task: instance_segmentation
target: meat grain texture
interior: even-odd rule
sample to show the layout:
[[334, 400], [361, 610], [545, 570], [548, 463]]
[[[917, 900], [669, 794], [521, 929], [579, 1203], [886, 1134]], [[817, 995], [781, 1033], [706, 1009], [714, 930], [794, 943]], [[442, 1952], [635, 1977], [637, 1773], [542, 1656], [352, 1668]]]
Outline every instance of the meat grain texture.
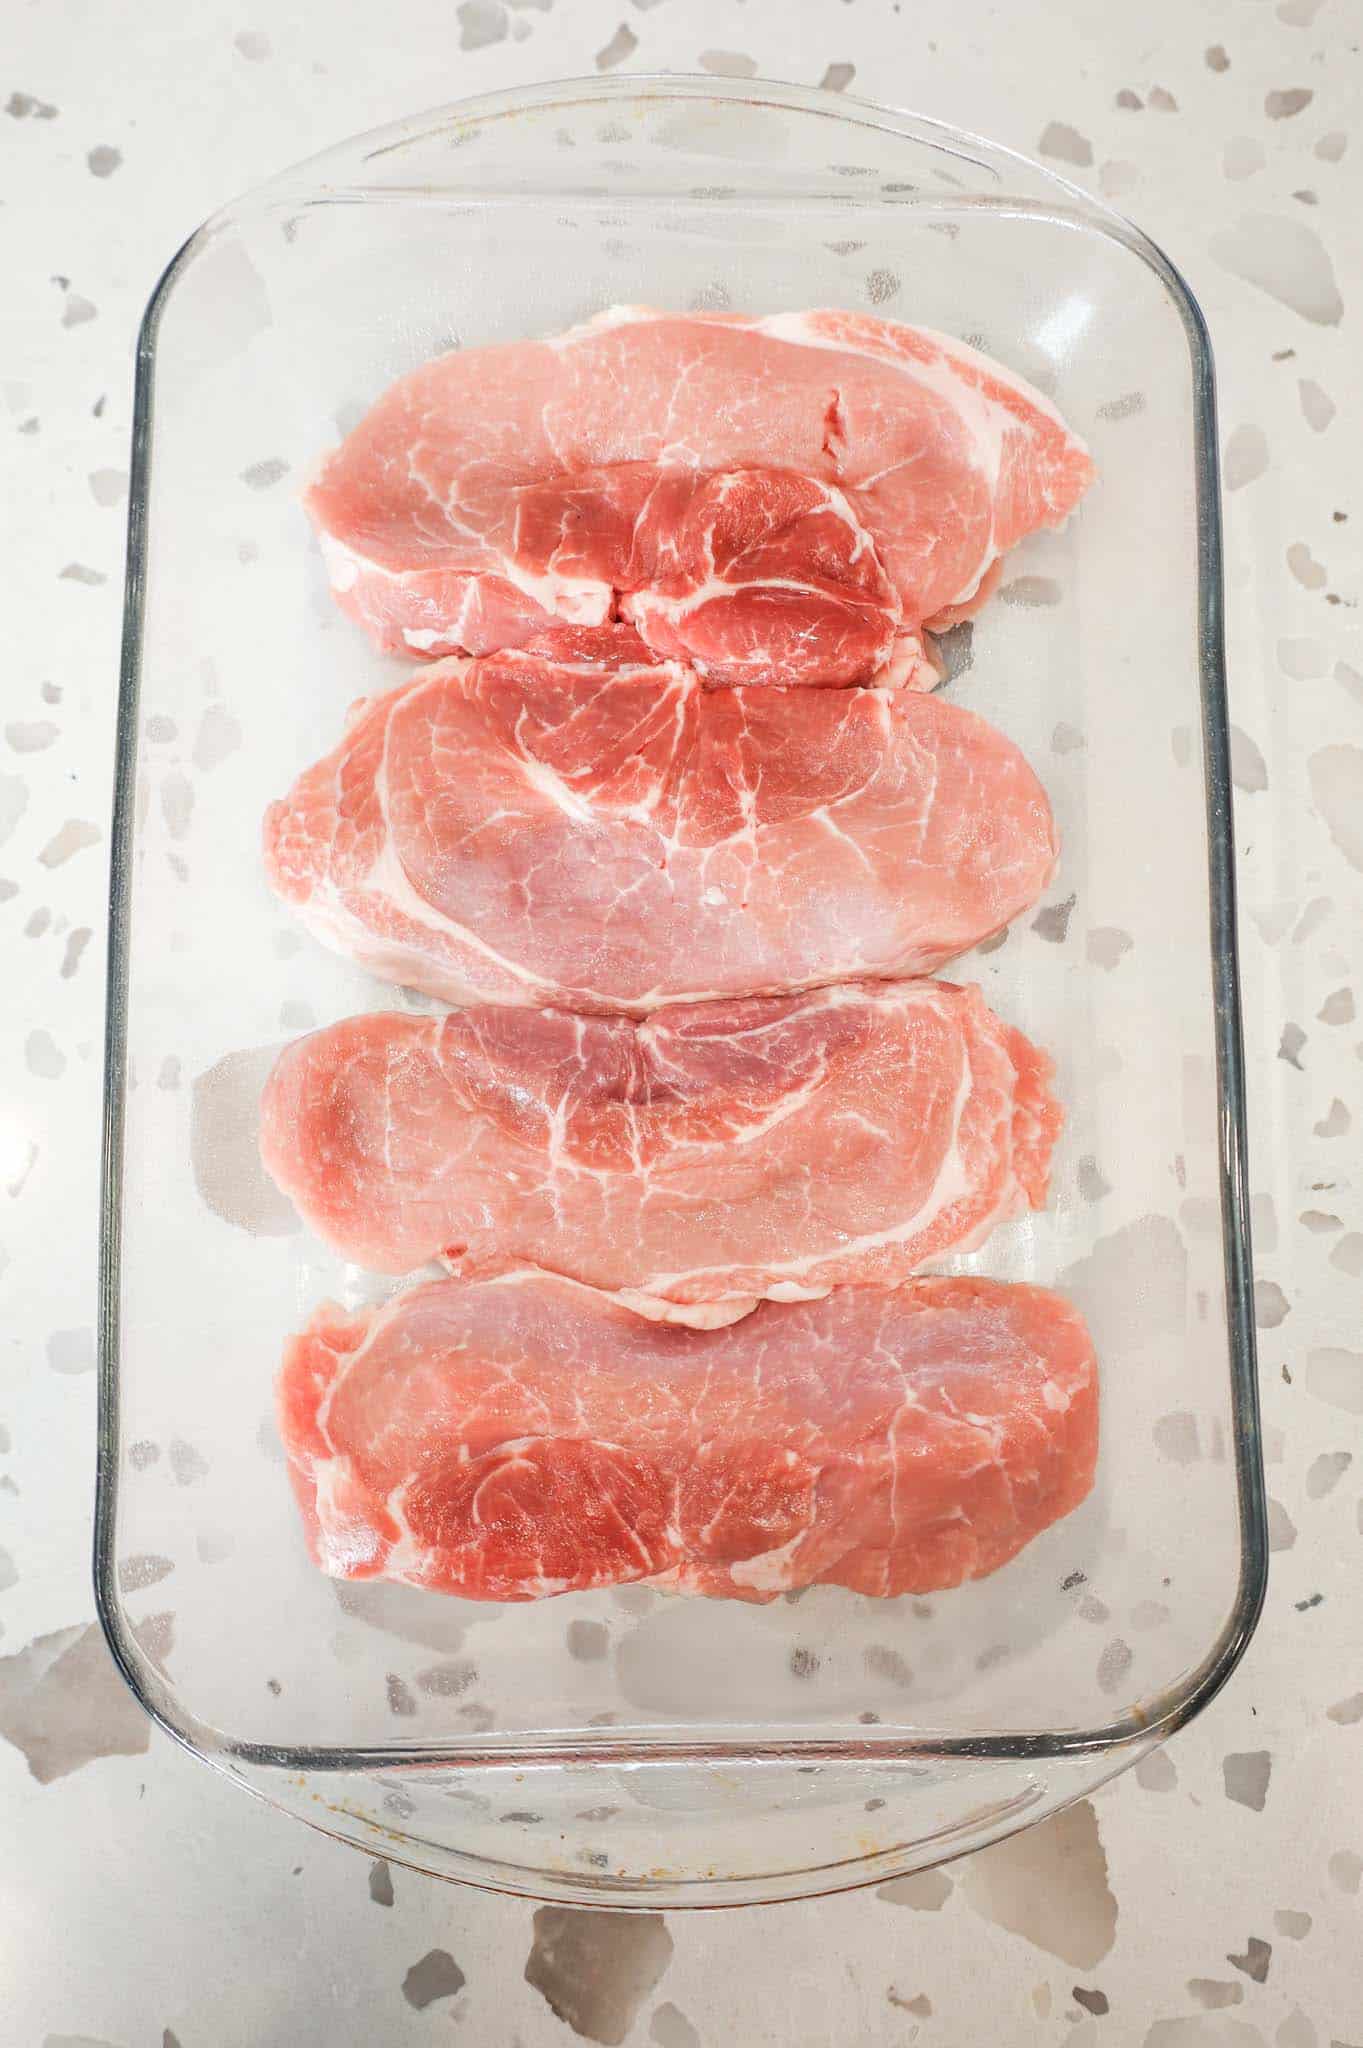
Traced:
[[921, 634], [967, 617], [994, 585], [1002, 556], [1032, 530], [1063, 524], [1092, 480], [1088, 453], [1042, 394], [965, 345], [938, 334], [838, 310], [754, 318], [618, 307], [550, 341], [518, 341], [439, 356], [396, 382], [327, 462], [308, 497], [338, 601], [384, 648], [428, 656], [501, 650], [554, 630], [627, 620], [657, 655], [682, 659], [720, 682], [839, 685], [882, 679], [924, 687], [936, 680]]
[[345, 1258], [384, 1272], [408, 1273], [439, 1257], [470, 1273], [531, 1264], [624, 1295], [643, 1313], [696, 1322], [733, 1320], [761, 1297], [786, 1298], [853, 1281], [900, 1282], [928, 1261], [976, 1246], [999, 1222], [1044, 1202], [1051, 1149], [1061, 1122], [1047, 1057], [991, 1013], [976, 989], [918, 982], [844, 986], [804, 996], [666, 1008], [645, 1022], [548, 1011], [470, 1009], [436, 1020], [391, 1013], [353, 1018], [300, 1039], [281, 1056], [264, 1094], [261, 1123], [264, 1163], [307, 1221]]
[[289, 1346], [278, 1385], [279, 1419], [313, 1557], [333, 1576], [390, 1578], [483, 1600], [523, 1600], [631, 1581], [753, 1601], [821, 1582], [880, 1597], [935, 1590], [993, 1571], [1090, 1491], [1096, 1454], [1097, 1388], [1091, 1341], [1075, 1309], [1041, 1288], [911, 1275], [1044, 1199], [1060, 1114], [1046, 1057], [967, 989], [920, 980], [1029, 909], [1052, 877], [1058, 842], [1044, 790], [1015, 746], [968, 710], [925, 694], [938, 679], [929, 639], [980, 606], [1021, 538], [1065, 522], [1092, 480], [1088, 453], [1042, 395], [958, 341], [856, 314], [813, 312], [756, 318], [618, 308], [560, 337], [447, 354], [400, 379], [325, 464], [307, 499], [338, 601], [384, 649], [422, 658], [414, 680], [356, 709], [344, 738], [266, 816], [267, 876], [321, 940], [374, 972], [460, 1006], [441, 1019], [377, 1013], [314, 1032], [283, 1054], [263, 1097], [262, 1155], [307, 1220], [348, 1260], [406, 1275], [439, 1258], [451, 1274], [356, 1315], [327, 1304]]
[[1096, 1453], [1096, 1377], [1091, 1342], [1076, 1310], [1044, 1289], [976, 1280], [922, 1279], [897, 1289], [843, 1288], [816, 1302], [766, 1303], [737, 1323], [709, 1332], [647, 1322], [597, 1292], [556, 1277], [522, 1271], [484, 1282], [452, 1278], [399, 1294], [384, 1309], [353, 1315], [326, 1305], [289, 1347], [279, 1385], [279, 1420], [313, 1558], [334, 1577], [383, 1576], [476, 1599], [514, 1601], [639, 1580], [692, 1593], [760, 1600], [819, 1582], [885, 1598], [949, 1587], [993, 1571], [1087, 1494]]
[[794, 990], [857, 978], [922, 976], [1000, 929], [1041, 895], [1057, 859], [1056, 827], [1042, 786], [1017, 748], [985, 720], [944, 699], [905, 692], [706, 689], [691, 670], [618, 659], [559, 659], [538, 647], [470, 662], [444, 661], [358, 711], [338, 749], [311, 768], [266, 815], [263, 853], [270, 883], [322, 941], [380, 975], [455, 1003], [559, 1004], [581, 1010], [644, 1013], [668, 1003]]

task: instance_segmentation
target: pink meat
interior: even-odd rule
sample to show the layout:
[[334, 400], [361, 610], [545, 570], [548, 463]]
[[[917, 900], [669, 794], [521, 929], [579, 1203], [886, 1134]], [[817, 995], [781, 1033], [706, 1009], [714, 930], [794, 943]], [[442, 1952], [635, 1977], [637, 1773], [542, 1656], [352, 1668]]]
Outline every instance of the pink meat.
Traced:
[[495, 1007], [430, 1019], [398, 1014], [359, 1016], [300, 1039], [281, 1056], [262, 1099], [261, 1146], [265, 1165], [311, 1226], [350, 1261], [400, 1274], [440, 1257], [470, 1273], [533, 1265], [626, 1296], [649, 1313], [681, 1320], [730, 1321], [762, 1296], [785, 1297], [855, 1281], [901, 1282], [927, 1261], [977, 1245], [998, 1222], [1043, 1203], [1061, 1111], [1048, 1090], [1051, 1061], [989, 1011], [977, 990], [933, 982], [857, 984], [790, 998], [711, 1003], [659, 1011], [647, 1022]]
[[334, 1577], [386, 1577], [471, 1598], [511, 1601], [640, 1580], [694, 1593], [762, 1601], [815, 1582], [888, 1597], [949, 1587], [993, 1571], [1086, 1497], [1094, 1477], [1098, 1397], [1092, 1344], [1078, 1312], [1056, 1295], [1034, 1287], [938, 1277], [895, 1289], [843, 1288], [815, 1303], [765, 1304], [739, 1323], [708, 1332], [648, 1323], [601, 1295], [559, 1278], [520, 1271], [492, 1281], [443, 1280], [353, 1316], [329, 1304], [288, 1347], [277, 1392], [280, 1424], [313, 1559]]
[[456, 1003], [500, 1003], [646, 1012], [668, 1002], [791, 990], [867, 976], [919, 976], [993, 934], [1037, 899], [1053, 871], [1057, 837], [1039, 780], [1011, 741], [953, 702], [906, 692], [708, 690], [685, 668], [631, 666], [628, 628], [577, 633], [608, 660], [555, 659], [531, 650], [422, 668], [415, 681], [362, 707], [338, 748], [306, 773], [265, 818], [265, 863], [272, 884], [323, 941], [377, 973]]
[[395, 383], [327, 462], [308, 497], [339, 603], [387, 648], [433, 656], [515, 647], [557, 625], [632, 620], [649, 646], [726, 682], [848, 684], [880, 679], [931, 684], [920, 631], [953, 623], [981, 600], [998, 559], [1036, 527], [1062, 525], [1092, 480], [1089, 454], [1045, 398], [995, 363], [953, 339], [861, 315], [823, 310], [758, 319], [618, 308], [550, 342], [521, 341], [440, 356]]

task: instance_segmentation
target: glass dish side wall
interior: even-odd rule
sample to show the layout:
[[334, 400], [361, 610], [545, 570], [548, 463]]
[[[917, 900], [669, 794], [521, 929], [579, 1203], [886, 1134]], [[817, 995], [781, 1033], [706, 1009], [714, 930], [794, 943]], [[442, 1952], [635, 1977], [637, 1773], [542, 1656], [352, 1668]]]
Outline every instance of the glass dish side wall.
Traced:
[[[474, 1770], [574, 1754], [621, 1773], [709, 1769], [700, 1759], [763, 1755], [786, 1773], [913, 1757], [923, 1839], [975, 1804], [1035, 1816], [1116, 1767], [1106, 1752], [1187, 1716], [1231, 1666], [1258, 1612], [1264, 1554], [1247, 1275], [1210, 361], [1199, 317], [1180, 282], [1144, 240], [1045, 171], [935, 125], [791, 88], [614, 79], [450, 109], [343, 147], [219, 215], [184, 252], [150, 312], [142, 353], [114, 882], [98, 1569], [105, 1626], [143, 1699], [186, 1739], [354, 1834], [403, 1821], [384, 1802], [286, 1790], [290, 1774], [399, 1771], [418, 1820], [412, 1860], [473, 1857], [474, 1808], [418, 1788], [417, 1763]], [[348, 702], [399, 677], [334, 610], [296, 499], [306, 471], [392, 377], [439, 348], [561, 328], [613, 301], [763, 308], [842, 303], [966, 334], [1047, 389], [1093, 444], [1102, 482], [1069, 532], [1029, 542], [972, 634], [973, 665], [951, 688], [1021, 742], [1049, 786], [1066, 846], [1044, 915], [952, 971], [1054, 1051], [1070, 1116], [1050, 1211], [999, 1236], [959, 1267], [1066, 1286], [1090, 1315], [1105, 1366], [1104, 1454], [1096, 1499], [997, 1578], [927, 1602], [868, 1603], [825, 1590], [759, 1609], [684, 1603], [631, 1587], [507, 1612], [384, 1587], [332, 1587], [305, 1563], [269, 1422], [269, 1381], [282, 1337], [327, 1293], [358, 1300], [374, 1283], [323, 1254], [261, 1182], [252, 1158], [253, 1101], [273, 1046], [300, 1028], [394, 998], [294, 934], [256, 873], [255, 822], [301, 764], [332, 744]], [[913, 1801], [881, 1847], [857, 1849], [853, 1799], [842, 1791], [820, 1805], [818, 1865], [917, 1854]], [[142, 1596], [118, 1594], [117, 1565], [133, 1556], [170, 1561], [175, 1579]], [[175, 1650], [159, 1670], [135, 1639], [147, 1611], [174, 1606]], [[486, 1867], [540, 1869], [494, 1814]], [[1027, 1761], [1007, 1794], [967, 1791], [987, 1758]]]

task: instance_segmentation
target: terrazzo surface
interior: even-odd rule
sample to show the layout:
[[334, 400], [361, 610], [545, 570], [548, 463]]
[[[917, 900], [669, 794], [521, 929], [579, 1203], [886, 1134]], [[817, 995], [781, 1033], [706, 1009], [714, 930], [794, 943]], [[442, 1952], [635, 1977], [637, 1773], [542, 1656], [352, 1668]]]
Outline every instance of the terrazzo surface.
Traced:
[[[495, 2048], [587, 2041], [688, 2048], [1002, 2042], [1180, 2048], [1356, 2048], [1363, 2042], [1363, 1440], [1363, 1211], [1357, 1145], [1363, 1106], [1363, 648], [1360, 633], [1361, 14], [1344, 0], [1159, 0], [1137, 10], [1070, 0], [1043, 37], [1031, 9], [891, 0], [793, 6], [783, 0], [391, 0], [380, 21], [356, 0], [300, 0], [288, 9], [15, 0], [0, 38], [0, 239], [7, 281], [0, 374], [8, 640], [0, 753], [0, 929], [3, 933], [0, 1260], [7, 1365], [0, 1388], [0, 1939], [4, 2041], [16, 2048], [344, 2048], [446, 2039]], [[717, 1915], [600, 1917], [452, 1888], [364, 1858], [248, 1800], [153, 1732], [116, 1678], [93, 1619], [88, 1560], [94, 1416], [94, 1289], [104, 909], [134, 329], [161, 264], [204, 215], [285, 163], [438, 100], [553, 76], [646, 68], [782, 77], [901, 102], [1038, 155], [1131, 213], [1179, 262], [1208, 313], [1219, 369], [1257, 1284], [1273, 1559], [1264, 1625], [1228, 1690], [1167, 1748], [1050, 1822], [955, 1866], [814, 1904]], [[180, 805], [235, 742], [228, 714], [207, 719], [184, 756]], [[1115, 966], [1123, 933], [1089, 934], [1095, 967]], [[1169, 1456], [1198, 1455], [1170, 1415]], [[151, 1614], [147, 1646], [166, 1648], [171, 1622]]]

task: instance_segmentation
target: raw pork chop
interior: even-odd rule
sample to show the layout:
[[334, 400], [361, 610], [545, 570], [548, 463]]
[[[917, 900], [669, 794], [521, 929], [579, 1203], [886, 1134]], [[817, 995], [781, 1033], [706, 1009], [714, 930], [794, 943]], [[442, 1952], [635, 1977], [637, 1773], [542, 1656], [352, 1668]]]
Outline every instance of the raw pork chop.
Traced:
[[995, 1224], [1045, 1200], [1050, 1153], [1062, 1116], [1048, 1089], [1051, 1061], [990, 1012], [977, 991], [935, 982], [857, 984], [789, 998], [750, 999], [660, 1010], [648, 1022], [496, 1008], [454, 1012], [442, 1020], [395, 1014], [356, 1017], [301, 1039], [281, 1056], [262, 1099], [263, 1161], [311, 1225], [347, 1259], [384, 1272], [409, 1272], [440, 1256], [476, 1272], [533, 1264], [614, 1291], [650, 1313], [686, 1320], [730, 1321], [761, 1296], [787, 1297], [853, 1281], [900, 1282], [928, 1260], [977, 1245]]
[[513, 1601], [642, 1579], [693, 1593], [758, 1600], [821, 1581], [879, 1597], [933, 1591], [990, 1573], [1086, 1497], [1093, 1479], [1097, 1432], [1096, 1367], [1080, 1315], [1057, 1295], [1029, 1286], [936, 1277], [891, 1290], [844, 1288], [815, 1303], [765, 1304], [740, 1323], [709, 1332], [648, 1323], [594, 1291], [544, 1274], [514, 1273], [492, 1281], [446, 1280], [401, 1294], [378, 1312], [323, 1307], [287, 1351], [278, 1390], [280, 1425], [314, 1560], [334, 1577], [384, 1576], [472, 1598]]
[[265, 819], [265, 860], [271, 882], [322, 940], [375, 972], [448, 1000], [646, 1012], [666, 1002], [794, 989], [860, 977], [921, 975], [994, 933], [1038, 898], [1052, 871], [1057, 845], [1046, 794], [1017, 748], [980, 718], [941, 698], [886, 691], [705, 690], [689, 669], [555, 660], [532, 650], [423, 668], [415, 681], [361, 708], [339, 748], [306, 773]]
[[846, 684], [884, 677], [929, 686], [936, 675], [922, 653], [921, 628], [950, 625], [982, 599], [996, 561], [1034, 528], [1062, 525], [1093, 476], [1088, 453], [1045, 398], [985, 356], [944, 336], [846, 312], [818, 311], [756, 319], [618, 308], [549, 342], [520, 341], [436, 357], [395, 384], [327, 462], [308, 496], [338, 600], [385, 648], [439, 655], [518, 646], [559, 621], [590, 626], [625, 617], [659, 654], [684, 658], [722, 681]]

